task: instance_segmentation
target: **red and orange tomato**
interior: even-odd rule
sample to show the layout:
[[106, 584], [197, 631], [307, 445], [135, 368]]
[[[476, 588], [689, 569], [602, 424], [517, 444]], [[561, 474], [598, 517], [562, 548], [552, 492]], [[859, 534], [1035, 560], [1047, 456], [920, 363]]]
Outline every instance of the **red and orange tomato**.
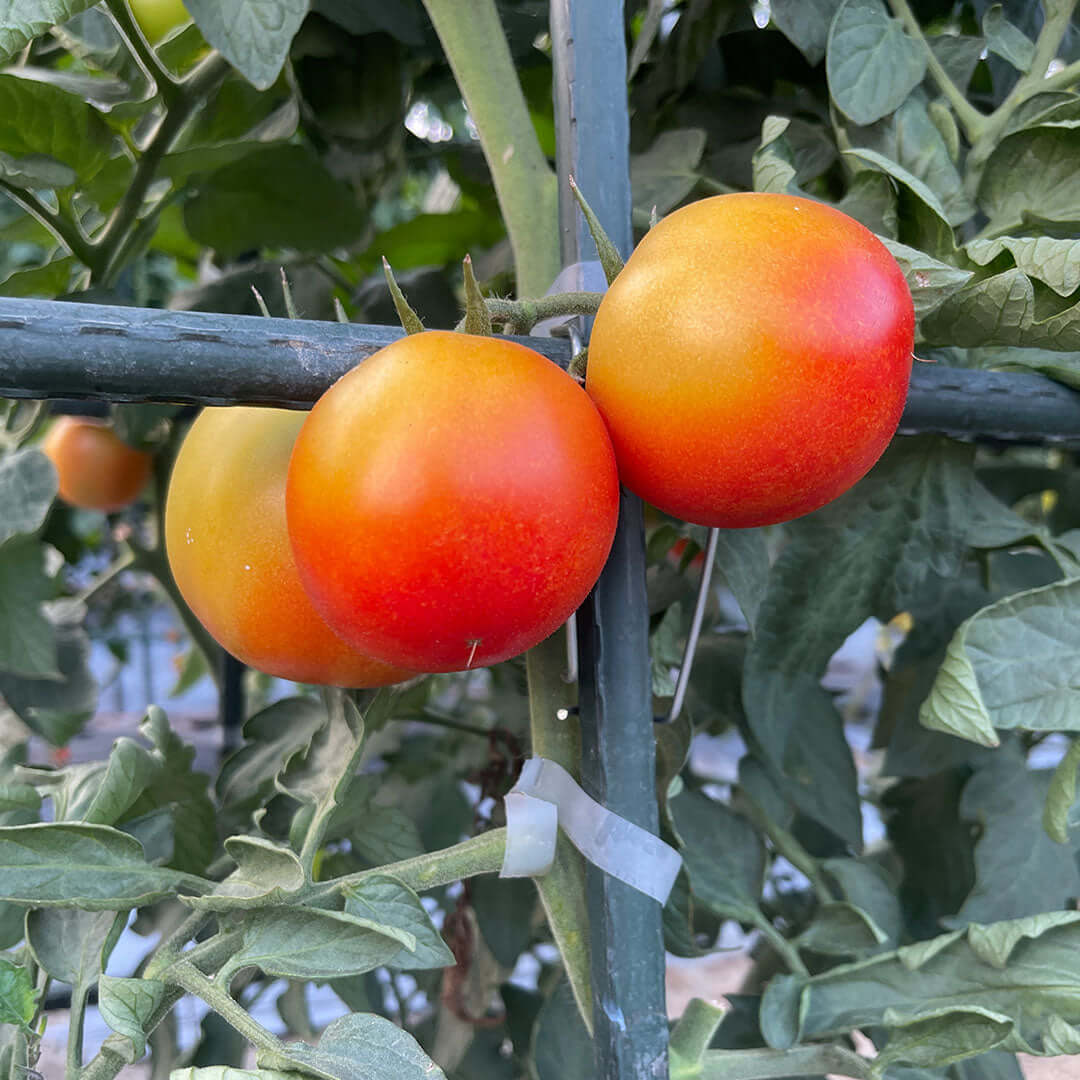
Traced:
[[185, 601], [214, 638], [230, 653], [257, 670], [296, 681], [350, 687], [375, 687], [401, 681], [413, 674], [359, 654], [336, 636], [315, 611], [301, 585], [288, 540], [285, 511], [285, 485], [290, 453], [306, 414], [285, 410], [238, 407], [205, 409], [194, 422], [177, 456], [170, 483], [166, 511], [165, 539], [170, 567]]
[[883, 244], [861, 224], [824, 204], [788, 195], [747, 193], [718, 196], [695, 202], [664, 218], [640, 243], [600, 304], [590, 343], [586, 387], [609, 427], [623, 484], [669, 514], [697, 524], [727, 527], [759, 526], [802, 516], [841, 495], [870, 469], [895, 433], [905, 402], [912, 360], [914, 313], [910, 293], [900, 268]]
[[605, 426], [588, 396], [566, 373], [536, 352], [507, 340], [436, 331], [405, 337], [383, 349], [338, 381], [317, 403], [298, 435], [289, 470], [287, 505], [289, 531], [300, 576], [318, 612], [353, 647], [389, 662], [425, 671], [452, 671], [491, 664], [521, 653], [550, 635], [581, 603], [601, 571], [614, 536], [619, 495], [615, 461]]

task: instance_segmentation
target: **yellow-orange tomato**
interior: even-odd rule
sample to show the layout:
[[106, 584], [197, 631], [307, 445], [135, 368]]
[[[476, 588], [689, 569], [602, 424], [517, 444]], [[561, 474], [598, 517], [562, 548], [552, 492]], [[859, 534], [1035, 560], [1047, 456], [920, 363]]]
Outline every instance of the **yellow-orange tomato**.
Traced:
[[590, 342], [586, 388], [609, 426], [623, 483], [667, 513], [704, 526], [750, 527], [783, 521], [808, 513], [840, 495], [868, 471], [894, 435], [904, 406], [912, 361], [914, 311], [903, 273], [884, 245], [861, 224], [825, 204], [785, 195], [745, 193], [712, 197], [682, 208], [661, 221], [638, 245], [600, 305]]
[[191, 21], [191, 16], [181, 0], [128, 0], [133, 15], [144, 35], [151, 44], [156, 44], [163, 39], [174, 29]]
[[53, 423], [40, 447], [53, 463], [58, 475], [60, 497], [70, 505], [85, 509], [113, 512], [127, 507], [136, 499], [148, 480], [152, 464], [152, 455], [129, 446], [101, 421], [88, 418], [65, 416]]
[[166, 545], [170, 566], [185, 601], [214, 638], [228, 651], [248, 665], [272, 675], [303, 682], [352, 687], [373, 687], [400, 681], [413, 674], [379, 662], [350, 648], [317, 616], [300, 583], [288, 540], [285, 513], [285, 482], [290, 453], [306, 414], [284, 410], [239, 407], [205, 409], [193, 424], [175, 461], [166, 504]]
[[519, 654], [550, 635], [580, 604], [600, 573], [614, 536], [619, 494], [614, 456], [602, 420], [583, 390], [559, 367], [525, 346], [493, 338], [434, 331], [406, 337], [383, 349], [339, 380], [316, 404], [297, 439], [289, 471], [287, 505], [289, 531], [302, 580], [318, 611], [339, 634], [358, 648], [391, 662], [430, 671], [449, 671], [490, 664]]

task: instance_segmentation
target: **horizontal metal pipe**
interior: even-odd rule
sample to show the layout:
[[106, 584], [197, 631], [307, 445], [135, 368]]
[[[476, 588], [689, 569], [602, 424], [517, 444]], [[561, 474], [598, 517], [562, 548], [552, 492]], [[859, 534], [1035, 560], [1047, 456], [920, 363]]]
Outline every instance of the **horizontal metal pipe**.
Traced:
[[[179, 312], [0, 297], [0, 397], [108, 400], [120, 402], [168, 402], [218, 405], [244, 403], [304, 409], [310, 406], [335, 379], [403, 333], [399, 328], [194, 312]], [[1080, 447], [1080, 393], [1035, 373], [974, 371], [917, 362], [900, 430], [902, 434], [939, 433], [961, 439]], [[517, 338], [565, 367], [570, 359], [570, 342], [556, 338]]]

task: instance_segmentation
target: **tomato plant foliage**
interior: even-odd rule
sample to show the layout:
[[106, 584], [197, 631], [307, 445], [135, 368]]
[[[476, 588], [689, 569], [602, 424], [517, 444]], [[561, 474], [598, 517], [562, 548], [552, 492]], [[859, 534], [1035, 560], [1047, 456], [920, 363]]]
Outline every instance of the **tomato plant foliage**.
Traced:
[[[560, 637], [494, 666], [345, 694], [249, 673], [242, 738], [220, 762], [180, 705], [161, 698], [119, 730], [101, 682], [134, 656], [130, 625], [151, 609], [176, 611], [181, 690], [219, 679], [221, 631], [199, 605], [253, 602], [223, 552], [273, 510], [281, 533], [285, 451], [269, 497], [213, 488], [214, 458], [243, 433], [240, 410], [185, 479], [191, 504], [214, 493], [223, 554], [190, 611], [161, 547], [169, 473], [193, 414], [173, 404], [103, 406], [116, 439], [153, 458], [150, 480], [96, 511], [63, 503], [46, 453], [47, 407], [13, 400], [0, 408], [0, 1080], [24, 1076], [52, 1045], [39, 1020], [71, 985], [68, 1076], [107, 1080], [151, 1052], [155, 1071], [207, 1080], [238, 1076], [581, 1080], [594, 1076], [584, 872], [571, 851], [539, 882], [500, 880], [502, 803], [531, 744], [575, 752], [575, 698]], [[666, 948], [689, 961], [754, 931], [740, 975], [694, 987], [696, 997], [730, 996], [726, 1015], [698, 1001], [671, 1028], [672, 1076], [852, 1075], [898, 1080], [1021, 1080], [1021, 1057], [1080, 1054], [1078, 739], [1080, 735], [1080, 488], [1072, 443], [1021, 447], [904, 433], [846, 494], [788, 523], [720, 533], [713, 591], [683, 713], [655, 729], [662, 828], [685, 862], [663, 915]], [[469, 253], [496, 328], [525, 333], [536, 320], [504, 296], [543, 293], [557, 269], [551, 43], [546, 4], [533, 0], [448, 4], [442, 0], [188, 0], [184, 5], [68, 0], [0, 0], [0, 296], [195, 310], [394, 323], [380, 261], [385, 255], [425, 327], [449, 331], [460, 320], [460, 258]], [[635, 235], [686, 204], [734, 190], [781, 194], [834, 206], [875, 234], [899, 265], [913, 300], [919, 363], [1039, 374], [1080, 389], [1080, 38], [1068, 0], [715, 0], [626, 3]], [[655, 713], [667, 715], [694, 601], [706, 531], [650, 508], [645, 517]], [[302, 632], [309, 655], [267, 672], [329, 681], [335, 658]], [[213, 1014], [181, 1041], [164, 1018], [185, 993], [204, 998]], [[660, 350], [696, 316], [669, 325], [645, 308], [637, 333]], [[77, 1021], [92, 998], [111, 1034], [103, 1041]], [[129, 912], [145, 937], [138, 956], [118, 945]], [[857, 1029], [878, 1047], [876, 1061], [850, 1050]], [[168, 29], [135, 30], [149, 11], [169, 13]], [[284, 602], [280, 559], [262, 590]], [[301, 621], [277, 614], [275, 650]], [[404, 566], [408, 540], [398, 535], [384, 556]], [[259, 637], [262, 612], [247, 610], [244, 632]], [[514, 131], [514, 153], [495, 145], [493, 131]], [[255, 1004], [274, 994], [280, 1024]], [[701, 462], [675, 462], [682, 482]], [[772, 315], [798, 325], [799, 306]]]

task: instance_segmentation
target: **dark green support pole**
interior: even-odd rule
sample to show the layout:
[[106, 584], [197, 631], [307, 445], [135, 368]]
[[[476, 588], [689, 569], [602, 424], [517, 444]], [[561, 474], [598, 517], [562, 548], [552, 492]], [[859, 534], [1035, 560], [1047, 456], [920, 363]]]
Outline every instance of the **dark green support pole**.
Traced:
[[[656, 833], [658, 825], [655, 791], [655, 757], [649, 667], [642, 508], [638, 498], [624, 493], [613, 551], [594, 591], [578, 613], [583, 787], [612, 811]], [[609, 0], [552, 0], [551, 15], [563, 262], [567, 265], [596, 258], [595, 249], [566, 184], [571, 173], [624, 257], [632, 246], [625, 47], [622, 3]], [[657, 902], [589, 865], [587, 871], [597, 1077], [601, 1080], [661, 1080], [668, 1076], [663, 944], [660, 907]]]

